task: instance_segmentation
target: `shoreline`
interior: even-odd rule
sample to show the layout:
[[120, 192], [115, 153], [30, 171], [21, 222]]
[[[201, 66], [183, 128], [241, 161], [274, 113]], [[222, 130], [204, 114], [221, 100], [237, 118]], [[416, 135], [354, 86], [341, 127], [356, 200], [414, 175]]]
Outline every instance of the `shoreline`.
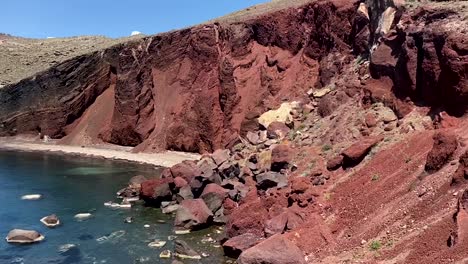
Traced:
[[59, 154], [92, 158], [101, 158], [110, 160], [130, 162], [145, 165], [150, 165], [162, 167], [170, 167], [185, 160], [198, 160], [201, 155], [198, 154], [172, 151], [168, 151], [159, 153], [135, 153], [131, 152], [132, 147], [126, 147], [110, 145], [100, 145], [96, 147], [85, 146], [87, 147], [64, 145], [27, 140], [21, 140], [13, 138], [0, 138], [0, 150], [13, 151], [36, 152]]

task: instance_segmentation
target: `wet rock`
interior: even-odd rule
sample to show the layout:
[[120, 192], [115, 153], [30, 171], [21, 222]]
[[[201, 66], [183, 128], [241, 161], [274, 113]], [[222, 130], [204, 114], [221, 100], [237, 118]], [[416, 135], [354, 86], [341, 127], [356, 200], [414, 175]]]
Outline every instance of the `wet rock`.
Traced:
[[55, 227], [59, 225], [60, 225], [60, 221], [56, 215], [54, 214], [47, 216], [40, 219], [41, 222], [48, 227]]
[[214, 161], [216, 165], [220, 166], [223, 163], [229, 159], [230, 155], [230, 150], [226, 149], [223, 150], [219, 149], [214, 152], [213, 153], [211, 156]]
[[263, 240], [263, 238], [251, 233], [245, 233], [240, 235], [229, 239], [225, 242], [224, 242], [222, 246], [223, 246], [224, 254], [229, 257], [234, 258], [238, 258], [241, 253], [246, 250], [256, 245]]
[[155, 248], [160, 248], [166, 245], [166, 241], [158, 240], [157, 240], [150, 242], [148, 245], [148, 247]]
[[42, 198], [42, 195], [40, 194], [26, 194], [28, 195], [24, 195], [20, 198], [23, 200], [38, 200]]
[[306, 264], [302, 251], [294, 244], [282, 236], [280, 235], [275, 235], [246, 250], [242, 252], [238, 259], [238, 264], [256, 264], [260, 263], [279, 264]]
[[374, 146], [378, 143], [383, 140], [383, 136], [379, 136], [377, 137], [371, 137], [365, 138], [349, 147], [342, 152], [343, 157], [343, 167], [347, 168], [348, 167], [352, 167], [360, 163]]
[[190, 247], [185, 241], [179, 240], [175, 240], [174, 242], [175, 246], [174, 255], [179, 258], [186, 259], [201, 259], [201, 255]]
[[271, 122], [267, 129], [267, 134], [268, 138], [273, 139], [280, 139], [280, 140], [286, 137], [290, 131], [290, 129], [286, 124], [279, 122]]
[[92, 214], [90, 213], [81, 213], [77, 214], [73, 217], [79, 221], [87, 220], [88, 219], [92, 217]]
[[192, 229], [196, 229], [204, 227], [210, 224], [213, 218], [213, 214], [211, 210], [207, 206], [202, 199], [194, 199], [190, 200], [186, 200], [182, 201], [178, 210], [177, 211], [174, 224], [177, 228]]
[[281, 187], [286, 187], [288, 184], [288, 180], [286, 175], [278, 172], [273, 172], [272, 171], [268, 172], [262, 173], [256, 176], [257, 188], [261, 190], [266, 190], [270, 188], [276, 187], [283, 188]]
[[222, 225], [223, 225], [227, 223], [228, 219], [224, 213], [224, 209], [222, 206], [215, 212], [214, 213], [213, 221], [215, 224]]
[[163, 201], [172, 201], [172, 187], [174, 183], [172, 178], [162, 178], [160, 179], [154, 179], [146, 181], [141, 184], [141, 191], [140, 195], [142, 199], [149, 203], [159, 205]]
[[433, 173], [439, 170], [445, 165], [449, 162], [457, 148], [458, 144], [457, 138], [454, 134], [447, 132], [440, 132], [435, 134], [433, 138], [434, 140], [433, 146], [431, 150], [428, 154], [426, 161], [425, 170], [430, 173]]
[[287, 169], [292, 159], [292, 152], [291, 148], [287, 145], [283, 144], [275, 146], [272, 150], [271, 159], [271, 170], [274, 171], [278, 172], [282, 170], [283, 169]]
[[328, 160], [327, 163], [326, 168], [327, 166], [327, 170], [331, 171], [336, 170], [342, 166], [344, 158], [342, 155], [338, 155]]
[[170, 250], [164, 250], [160, 253], [159, 257], [163, 259], [166, 259], [171, 258], [172, 253], [171, 252]]
[[146, 181], [148, 180], [145, 176], [139, 175], [132, 177], [129, 182], [129, 185], [132, 186], [137, 187], [137, 188], [141, 187], [141, 184]]
[[162, 212], [162, 213], [166, 214], [170, 214], [176, 212], [178, 211], [176, 210], [178, 210], [180, 206], [177, 204], [170, 204], [161, 208]]
[[29, 244], [39, 242], [43, 240], [44, 240], [44, 236], [42, 235], [38, 232], [33, 230], [13, 229], [8, 234], [6, 238], [6, 242], [10, 243]]
[[124, 223], [132, 223], [133, 222], [133, 218], [131, 217], [127, 217], [124, 219]]

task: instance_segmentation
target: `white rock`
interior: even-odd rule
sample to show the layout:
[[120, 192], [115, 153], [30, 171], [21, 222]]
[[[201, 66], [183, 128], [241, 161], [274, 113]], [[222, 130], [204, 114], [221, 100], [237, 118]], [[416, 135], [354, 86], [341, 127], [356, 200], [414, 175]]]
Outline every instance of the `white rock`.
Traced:
[[166, 245], [166, 241], [156, 240], [154, 241], [149, 243], [148, 246], [152, 248], [160, 248]]
[[80, 214], [76, 214], [74, 217], [75, 219], [80, 220], [86, 220], [92, 217], [92, 214], [90, 213], [78, 213]]
[[23, 200], [38, 200], [42, 198], [42, 195], [40, 194], [27, 194], [29, 195], [24, 195], [20, 198]]

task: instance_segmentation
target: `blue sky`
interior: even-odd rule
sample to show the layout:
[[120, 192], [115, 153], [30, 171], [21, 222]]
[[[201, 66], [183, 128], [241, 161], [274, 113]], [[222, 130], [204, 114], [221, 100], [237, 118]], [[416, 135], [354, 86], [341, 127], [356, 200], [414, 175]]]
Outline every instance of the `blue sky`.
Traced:
[[132, 31], [139, 31], [146, 34], [152, 34], [185, 27], [196, 24], [260, 3], [268, 2], [268, 0], [143, 0], [1, 0], [0, 32], [18, 36], [37, 38], [74, 36], [81, 35], [103, 35], [111, 37], [120, 37], [130, 35]]

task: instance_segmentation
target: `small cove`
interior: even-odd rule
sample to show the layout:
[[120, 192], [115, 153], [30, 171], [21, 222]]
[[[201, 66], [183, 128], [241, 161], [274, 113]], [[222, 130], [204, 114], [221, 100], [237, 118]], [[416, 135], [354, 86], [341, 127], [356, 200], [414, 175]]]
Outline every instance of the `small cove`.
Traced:
[[[7, 151], [0, 151], [0, 199], [2, 206], [0, 213], [0, 233], [2, 237], [0, 244], [0, 263], [171, 263], [172, 259], [166, 260], [159, 258], [159, 253], [165, 249], [173, 250], [173, 243], [167, 239], [173, 235], [172, 216], [162, 214], [158, 208], [145, 207], [141, 202], [129, 209], [112, 209], [104, 206], [105, 201], [118, 201], [115, 197], [116, 191], [124, 187], [132, 176], [139, 175], [153, 177], [159, 174], [159, 170], [151, 166], [138, 165], [131, 163], [43, 153], [30, 153]], [[184, 261], [184, 263], [222, 263], [226, 261], [220, 248], [209, 242], [202, 243], [203, 238], [216, 235], [216, 227], [176, 237], [184, 240], [200, 253], [205, 252], [211, 256], [198, 261]], [[15, 245], [6, 243], [4, 238], [10, 230], [15, 228], [36, 230], [46, 236], [45, 241], [32, 245]], [[49, 214], [56, 214], [63, 224], [52, 229], [46, 227], [38, 220]], [[168, 242], [162, 249], [149, 248], [147, 244], [157, 238]], [[43, 194], [43, 199], [35, 201], [26, 201], [20, 199], [24, 194]], [[84, 221], [73, 219], [76, 213], [92, 213], [93, 217]], [[132, 224], [124, 223], [124, 219], [129, 216], [133, 218]], [[143, 225], [150, 225], [146, 229]]]

